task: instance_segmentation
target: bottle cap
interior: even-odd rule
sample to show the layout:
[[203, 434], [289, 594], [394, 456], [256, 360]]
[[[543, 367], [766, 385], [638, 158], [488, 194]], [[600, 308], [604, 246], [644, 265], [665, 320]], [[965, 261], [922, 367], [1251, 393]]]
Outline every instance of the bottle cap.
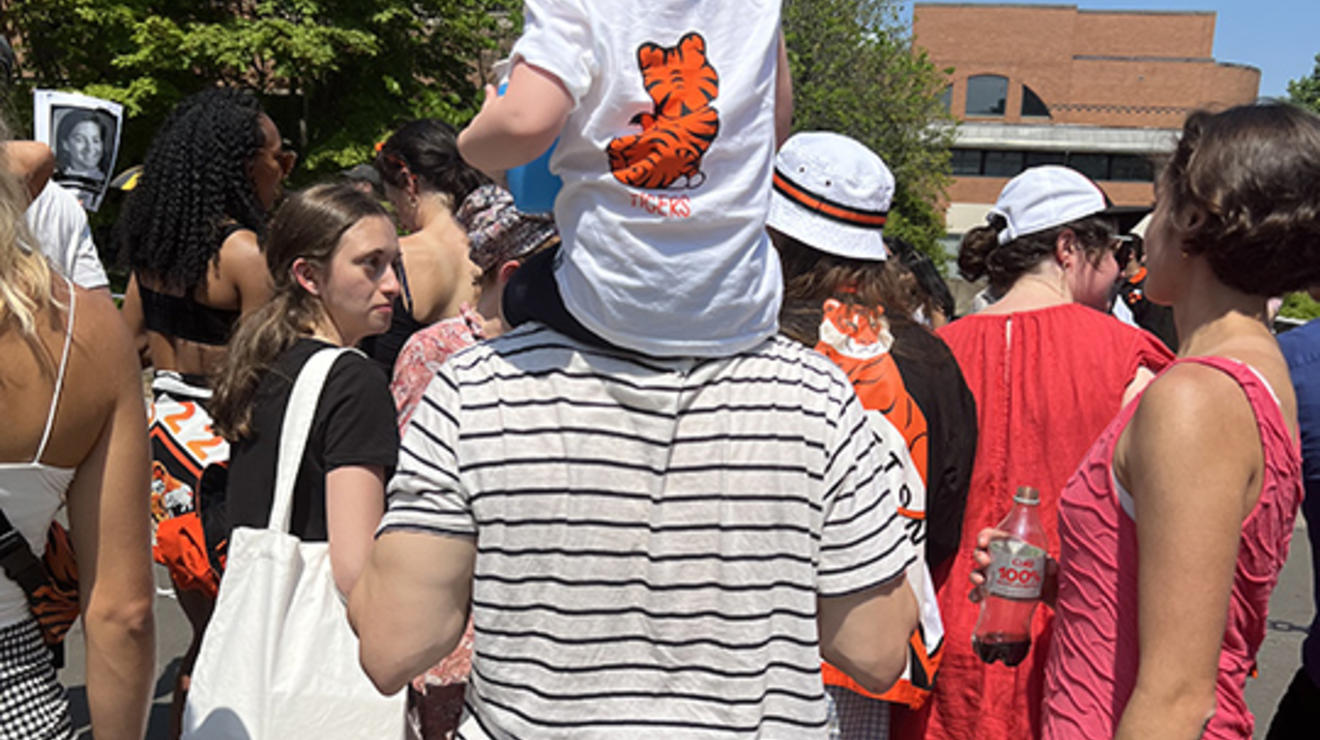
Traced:
[[1020, 486], [1017, 490], [1013, 497], [1014, 502], [1027, 505], [1038, 505], [1040, 500], [1040, 495], [1038, 490], [1029, 486]]

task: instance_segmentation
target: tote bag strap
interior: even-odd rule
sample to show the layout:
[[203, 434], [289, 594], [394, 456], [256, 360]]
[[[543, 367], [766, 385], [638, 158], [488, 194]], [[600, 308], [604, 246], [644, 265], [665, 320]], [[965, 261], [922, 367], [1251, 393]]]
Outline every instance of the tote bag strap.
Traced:
[[293, 492], [322, 388], [335, 361], [345, 352], [357, 351], [350, 348], [326, 348], [316, 352], [303, 366], [297, 377], [288, 400], [281, 429], [274, 493], [268, 528], [288, 534], [291, 518]]

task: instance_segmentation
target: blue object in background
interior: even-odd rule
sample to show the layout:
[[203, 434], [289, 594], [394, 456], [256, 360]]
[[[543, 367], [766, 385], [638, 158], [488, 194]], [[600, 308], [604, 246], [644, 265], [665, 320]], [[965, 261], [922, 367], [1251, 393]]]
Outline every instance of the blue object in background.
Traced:
[[[562, 186], [562, 179], [549, 171], [549, 162], [558, 144], [557, 138], [546, 153], [527, 164], [509, 169], [506, 173], [507, 185], [514, 198], [518, 210], [528, 214], [553, 213], [555, 199]], [[503, 95], [507, 86], [507, 81], [498, 87], [498, 94]]]

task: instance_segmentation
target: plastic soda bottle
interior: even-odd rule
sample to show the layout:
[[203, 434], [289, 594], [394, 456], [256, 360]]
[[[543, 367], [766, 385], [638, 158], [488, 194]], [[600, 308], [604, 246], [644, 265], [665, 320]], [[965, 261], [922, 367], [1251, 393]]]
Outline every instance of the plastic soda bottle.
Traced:
[[974, 650], [985, 663], [1001, 660], [1007, 666], [1015, 666], [1024, 660], [1030, 650], [1032, 616], [1040, 600], [1046, 565], [1046, 536], [1038, 513], [1039, 491], [1022, 485], [1013, 496], [1014, 506], [997, 527], [1009, 534], [1008, 538], [992, 541], [988, 547], [992, 562], [986, 573], [985, 597], [982, 601], [972, 640]]

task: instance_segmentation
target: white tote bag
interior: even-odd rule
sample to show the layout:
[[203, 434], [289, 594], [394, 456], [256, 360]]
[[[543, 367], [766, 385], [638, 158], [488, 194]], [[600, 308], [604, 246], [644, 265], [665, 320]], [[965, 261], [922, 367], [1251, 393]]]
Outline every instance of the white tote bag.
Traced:
[[331, 366], [344, 349], [324, 349], [313, 355], [300, 371], [291, 393], [281, 431], [273, 505], [267, 529], [237, 527], [232, 533], [226, 567], [211, 620], [207, 627], [192, 677], [183, 720], [182, 738], [240, 740], [403, 738], [405, 730], [405, 697], [402, 691], [391, 697], [381, 696], [358, 664], [358, 641], [348, 625], [345, 606], [333, 580], [327, 543], [305, 543], [288, 533], [294, 485], [321, 390]]

